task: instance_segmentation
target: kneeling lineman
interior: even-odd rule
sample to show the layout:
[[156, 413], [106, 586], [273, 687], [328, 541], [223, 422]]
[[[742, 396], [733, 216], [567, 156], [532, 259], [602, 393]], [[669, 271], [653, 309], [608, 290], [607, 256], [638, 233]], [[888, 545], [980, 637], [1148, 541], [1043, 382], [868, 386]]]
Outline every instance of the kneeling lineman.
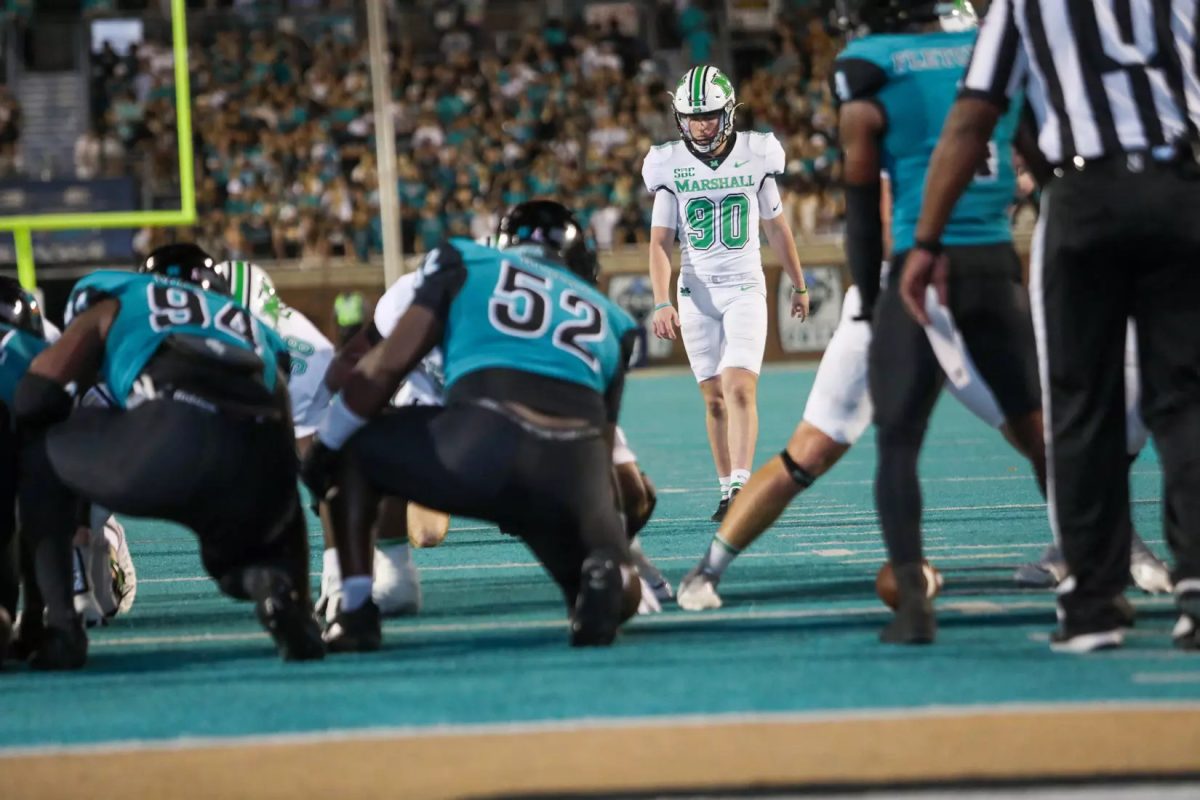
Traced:
[[[23, 523], [35, 541], [36, 576], [46, 602], [46, 626], [35, 645], [30, 664], [41, 669], [81, 668], [87, 659], [87, 638], [71, 597], [71, 548], [77, 499], [98, 504], [114, 512], [176, 521], [196, 531], [205, 568], [227, 595], [255, 601], [258, 617], [285, 659], [321, 658], [324, 650], [309, 598], [307, 533], [296, 483], [296, 460], [284, 378], [288, 351], [281, 339], [228, 296], [224, 280], [212, 270], [213, 261], [195, 245], [170, 245], [151, 253], [140, 274], [100, 271], [78, 282], [68, 302], [68, 325], [61, 339], [36, 356], [18, 387], [12, 409], [23, 437], [19, 487]], [[67, 386], [86, 387], [103, 381], [118, 405], [114, 408], [74, 408]]]
[[[612, 481], [612, 448], [627, 363], [635, 341], [637, 323], [594, 288], [598, 263], [573, 215], [558, 203], [535, 201], [518, 205], [502, 220], [496, 249], [457, 239], [442, 245], [427, 256], [411, 307], [397, 322], [393, 331], [361, 359], [327, 412], [303, 467], [305, 482], [329, 505], [343, 578], [340, 610], [325, 636], [331, 651], [376, 649], [381, 641], [379, 610], [371, 600], [372, 534], [381, 495], [392, 495], [449, 513], [490, 520], [523, 539], [561, 588], [569, 608], [572, 645], [611, 644], [621, 623], [636, 612], [641, 596]], [[439, 343], [444, 353], [447, 406], [384, 410], [406, 375]]]

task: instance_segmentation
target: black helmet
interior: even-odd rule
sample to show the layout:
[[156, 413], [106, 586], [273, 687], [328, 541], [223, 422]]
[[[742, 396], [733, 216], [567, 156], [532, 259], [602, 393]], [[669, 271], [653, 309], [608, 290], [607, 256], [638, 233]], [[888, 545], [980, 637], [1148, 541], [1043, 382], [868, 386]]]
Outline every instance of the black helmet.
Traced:
[[517, 204], [501, 219], [498, 226], [496, 247], [501, 250], [521, 244], [540, 244], [568, 270], [592, 284], [596, 283], [599, 267], [597, 256], [587, 240], [585, 232], [570, 210], [558, 202], [546, 200], [534, 200]]
[[152, 251], [141, 266], [139, 272], [158, 274], [192, 283], [204, 289], [228, 295], [232, 294], [228, 282], [214, 270], [216, 261], [197, 245], [192, 243], [178, 243], [161, 246]]
[[41, 312], [36, 299], [20, 285], [16, 279], [0, 275], [0, 323], [28, 332], [40, 338], [45, 338]]
[[867, 31], [877, 33], [894, 33], [910, 31], [919, 26], [940, 20], [945, 30], [964, 30], [974, 27], [978, 20], [972, 4], [967, 0], [923, 0], [837, 0], [835, 14], [837, 26], [843, 30], [852, 33]]

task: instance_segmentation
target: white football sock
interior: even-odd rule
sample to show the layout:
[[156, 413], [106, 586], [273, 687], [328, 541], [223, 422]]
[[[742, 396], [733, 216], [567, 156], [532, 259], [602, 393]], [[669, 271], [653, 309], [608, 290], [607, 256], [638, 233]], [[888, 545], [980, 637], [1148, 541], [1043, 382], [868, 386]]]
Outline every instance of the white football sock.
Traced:
[[710, 544], [709, 550], [704, 559], [703, 571], [719, 578], [741, 551], [724, 541], [719, 535], [715, 535]]
[[750, 470], [744, 469], [734, 469], [731, 474], [731, 488], [742, 488], [749, 479], [750, 477]]
[[328, 548], [324, 550], [322, 559], [323, 565], [323, 574], [332, 578], [332, 579], [340, 581], [340, 565], [337, 552], [335, 548]]
[[722, 499], [728, 499], [731, 491], [732, 476], [723, 476], [719, 478], [721, 495]]

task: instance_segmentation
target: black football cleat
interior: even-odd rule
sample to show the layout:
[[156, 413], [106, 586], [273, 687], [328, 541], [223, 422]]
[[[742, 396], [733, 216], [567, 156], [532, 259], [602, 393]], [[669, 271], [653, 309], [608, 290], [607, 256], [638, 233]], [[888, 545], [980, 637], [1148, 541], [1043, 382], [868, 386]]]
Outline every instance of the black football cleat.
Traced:
[[719, 523], [723, 521], [733, 500], [740, 491], [740, 488], [736, 488], [731, 491], [729, 496], [721, 499], [716, 510], [712, 515], [711, 520]]
[[324, 657], [325, 649], [319, 625], [314, 617], [311, 603], [295, 589], [291, 580], [282, 570], [268, 567], [254, 567], [246, 570], [243, 580], [248, 593], [255, 604], [256, 615], [263, 628], [272, 636], [282, 660], [289, 661], [317, 660]]
[[716, 510], [711, 517], [711, 521], [718, 522], [718, 523], [722, 522], [727, 512], [729, 504], [729, 499], [722, 497]]
[[1103, 630], [1081, 631], [1070, 631], [1066, 629], [1060, 629], [1053, 632], [1050, 639], [1050, 648], [1052, 652], [1080, 654], [1118, 648], [1124, 644], [1124, 633], [1122, 628], [1114, 627]]
[[624, 590], [622, 571], [615, 558], [591, 556], [584, 561], [581, 571], [581, 582], [571, 620], [571, 645], [576, 647], [587, 646], [607, 646], [613, 642], [620, 624]]
[[323, 637], [327, 651], [331, 653], [366, 652], [379, 650], [382, 642], [380, 610], [373, 600], [369, 599], [361, 606], [353, 611], [346, 611], [339, 607], [336, 616], [326, 629]]
[[30, 666], [35, 670], [48, 671], [60, 671], [80, 669], [87, 663], [88, 640], [82, 619], [77, 617], [66, 627], [48, 625], [41, 634], [38, 642], [29, 659]]
[[32, 613], [28, 610], [24, 610], [19, 614], [15, 629], [15, 635], [9, 647], [8, 658], [14, 661], [27, 662], [38, 647], [45, 634], [45, 628], [42, 610]]
[[928, 595], [923, 565], [920, 561], [894, 568], [899, 598], [895, 616], [880, 634], [880, 641], [889, 644], [932, 644], [936, 636], [936, 620], [932, 602]]
[[1200, 591], [1192, 590], [1186, 590], [1177, 596], [1177, 604], [1180, 614], [1172, 634], [1175, 646], [1180, 649], [1193, 651], [1200, 650]]

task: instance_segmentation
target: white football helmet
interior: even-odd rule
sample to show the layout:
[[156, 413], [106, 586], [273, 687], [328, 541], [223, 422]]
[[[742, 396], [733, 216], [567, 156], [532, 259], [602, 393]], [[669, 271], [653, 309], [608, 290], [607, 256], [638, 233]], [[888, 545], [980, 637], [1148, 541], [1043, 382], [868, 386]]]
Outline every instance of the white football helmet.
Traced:
[[[728, 77], [716, 67], [701, 65], [688, 70], [681, 79], [673, 94], [673, 106], [677, 125], [681, 134], [696, 152], [708, 153], [720, 147], [733, 131], [734, 121], [737, 106], [734, 88]], [[693, 137], [688, 125], [688, 117], [719, 115], [720, 123], [716, 134], [711, 139], [701, 140]]]
[[270, 277], [266, 270], [259, 266], [246, 261], [234, 260], [219, 263], [212, 269], [228, 281], [232, 296], [255, 316], [276, 328], [283, 306]]

